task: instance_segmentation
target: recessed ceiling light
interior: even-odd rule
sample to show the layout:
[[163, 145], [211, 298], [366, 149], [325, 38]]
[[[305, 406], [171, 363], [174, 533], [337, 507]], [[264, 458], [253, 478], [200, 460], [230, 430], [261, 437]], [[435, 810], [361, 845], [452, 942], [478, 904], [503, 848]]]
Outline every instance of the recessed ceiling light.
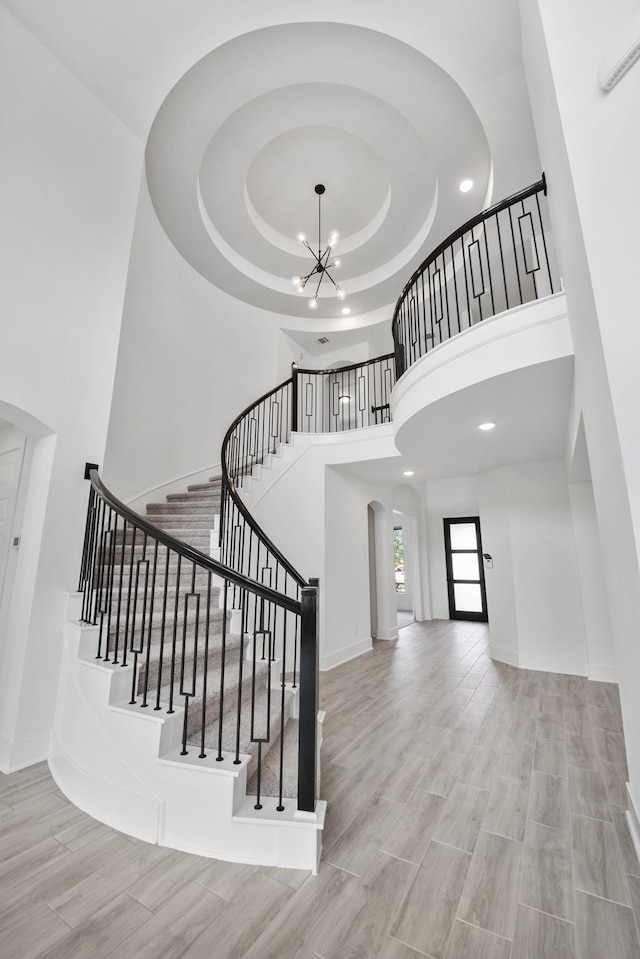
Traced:
[[481, 430], [485, 431], [489, 431], [495, 428], [496, 424], [492, 422], [487, 422], [480, 424], [478, 428]]
[[465, 193], [470, 191], [473, 188], [474, 182], [472, 179], [464, 179], [459, 185], [460, 191]]
[[414, 475], [414, 471], [412, 470], [406, 470], [408, 471], [404, 471], [403, 474], [405, 476], [410, 476]]
[[352, 310], [348, 307], [343, 307], [341, 311], [342, 315], [346, 316], [350, 315], [351, 311]]

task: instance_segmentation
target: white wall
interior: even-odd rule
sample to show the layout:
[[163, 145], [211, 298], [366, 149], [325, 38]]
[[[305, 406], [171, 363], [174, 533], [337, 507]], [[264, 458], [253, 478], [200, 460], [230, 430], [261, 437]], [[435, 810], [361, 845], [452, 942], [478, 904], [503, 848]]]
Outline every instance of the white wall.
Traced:
[[430, 577], [431, 616], [435, 619], [449, 619], [443, 518], [474, 516], [479, 515], [477, 485], [476, 477], [457, 477], [445, 479], [429, 480], [426, 485], [428, 562]]
[[211, 286], [177, 253], [159, 224], [143, 180], [137, 212], [104, 468], [105, 482], [121, 500], [130, 501], [146, 491], [219, 462], [223, 435], [237, 414], [277, 383], [277, 317], [241, 303]]
[[581, 594], [588, 660], [588, 678], [598, 681], [618, 682], [618, 675], [605, 582], [606, 582], [592, 484], [588, 482], [570, 483], [568, 488], [570, 500]]
[[640, 617], [640, 573], [638, 562], [640, 531], [640, 446], [637, 440], [637, 411], [640, 406], [640, 388], [635, 359], [640, 353], [640, 328], [637, 322], [637, 265], [640, 260], [640, 236], [637, 229], [637, 212], [640, 207], [640, 182], [637, 176], [637, 158], [640, 151], [640, 126], [633, 122], [640, 99], [640, 69], [636, 63], [608, 95], [599, 90], [596, 70], [618, 31], [638, 13], [636, 0], [613, 0], [605, 5], [594, 0], [581, 4], [579, 17], [572, 6], [549, 0], [521, 0], [523, 51], [541, 157], [549, 179], [549, 203], [565, 280], [576, 356], [576, 392], [585, 427], [620, 682], [631, 791], [636, 808], [640, 808], [640, 705], [637, 695], [640, 661], [637, 627]]
[[[523, 667], [587, 675], [587, 650], [583, 619], [581, 595], [565, 466], [561, 461], [507, 467], [483, 475], [479, 481], [480, 509], [484, 551], [492, 555], [494, 568], [485, 570], [492, 655]], [[508, 639], [516, 626], [517, 646]]]
[[[325, 471], [325, 510], [324, 587], [326, 595], [321, 651], [322, 668], [330, 668], [371, 648], [369, 576], [369, 560], [368, 505], [373, 499], [382, 509], [374, 509], [377, 584], [378, 588], [378, 619], [376, 635], [381, 638], [394, 638], [398, 632], [391, 633], [396, 622], [395, 604], [388, 601], [393, 587], [392, 516], [390, 491], [377, 488], [335, 468], [329, 467]], [[381, 610], [380, 601], [381, 595], [387, 602]]]
[[515, 590], [515, 560], [512, 548], [510, 506], [507, 490], [507, 472], [503, 469], [482, 473], [478, 478], [478, 497], [481, 514], [481, 528], [483, 551], [491, 555], [493, 564], [489, 569], [485, 563], [485, 574], [491, 655], [501, 661], [519, 666], [519, 640]]
[[392, 438], [392, 426], [386, 425], [350, 433], [326, 434], [296, 434], [292, 445], [283, 448], [281, 457], [274, 458], [272, 467], [262, 471], [259, 481], [253, 481], [245, 499], [247, 506], [268, 535], [305, 579], [320, 578], [320, 660], [322, 669], [327, 669], [370, 649], [369, 558], [368, 504], [375, 503], [376, 540], [378, 601], [377, 638], [390, 639], [397, 637], [392, 538], [393, 516], [391, 491], [349, 473], [341, 464], [397, 455]]
[[87, 489], [83, 476], [85, 461], [102, 462], [130, 246], [143, 152], [141, 143], [2, 7], [0, 7], [0, 110], [3, 141], [2, 162], [3, 226], [0, 239], [0, 275], [5, 322], [0, 360], [0, 414], [34, 440], [33, 461], [26, 483], [25, 522], [11, 593], [4, 596], [0, 678], [0, 768], [7, 770], [45, 757], [55, 700], [63, 614], [63, 590], [75, 588], [82, 544], [82, 528]]

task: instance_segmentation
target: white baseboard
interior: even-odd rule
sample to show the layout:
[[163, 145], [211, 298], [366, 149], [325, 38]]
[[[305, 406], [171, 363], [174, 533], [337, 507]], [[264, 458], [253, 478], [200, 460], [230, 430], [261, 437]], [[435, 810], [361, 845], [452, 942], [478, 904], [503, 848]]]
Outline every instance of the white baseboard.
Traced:
[[385, 629], [381, 629], [376, 631], [376, 639], [380, 640], [389, 641], [394, 640], [399, 638], [399, 630], [397, 626], [391, 626]]
[[517, 650], [504, 647], [500, 647], [490, 644], [489, 647], [489, 656], [493, 659], [503, 663], [517, 667], [520, 667], [519, 655]]
[[496, 646], [490, 643], [489, 648], [489, 654], [492, 659], [523, 669], [572, 675], [587, 676], [587, 665], [585, 661], [576, 659], [551, 656], [540, 658], [524, 653], [517, 649]]
[[0, 737], [0, 773], [9, 774], [47, 760], [49, 744], [49, 734], [32, 739], [23, 741], [10, 740]]
[[521, 668], [537, 671], [550, 672], [569, 675], [584, 676], [588, 675], [587, 663], [583, 660], [551, 656], [539, 659], [533, 656], [525, 656], [519, 656], [520, 661], [519, 664]]
[[372, 640], [368, 638], [343, 648], [333, 653], [320, 657], [320, 671], [326, 671], [332, 669], [341, 664], [372, 650]]

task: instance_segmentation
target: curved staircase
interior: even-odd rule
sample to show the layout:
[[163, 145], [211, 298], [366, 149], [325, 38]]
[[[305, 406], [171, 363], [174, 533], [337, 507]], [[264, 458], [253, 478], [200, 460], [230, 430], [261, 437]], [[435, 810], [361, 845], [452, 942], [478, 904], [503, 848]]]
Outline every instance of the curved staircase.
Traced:
[[218, 858], [317, 870], [326, 804], [315, 802], [313, 811], [299, 810], [297, 773], [299, 677], [285, 673], [282, 647], [276, 641], [270, 597], [249, 601], [243, 589], [218, 574], [226, 571], [207, 555], [218, 550], [221, 479], [214, 476], [209, 483], [196, 485], [147, 507], [146, 519], [157, 532], [155, 541], [124, 506], [122, 521], [110, 506], [90, 505], [89, 539], [93, 541], [93, 560], [84, 570], [86, 585], [82, 611], [78, 594], [69, 597], [66, 652], [50, 760], [51, 771], [65, 793], [82, 809], [117, 828], [147, 840]]
[[475, 216], [444, 241], [416, 271], [399, 297], [393, 320], [394, 354], [337, 370], [298, 371], [242, 412], [228, 429], [221, 452], [222, 476], [169, 495], [164, 503], [149, 504], [146, 519], [137, 515], [108, 492], [93, 469], [79, 593], [69, 596], [65, 651], [50, 756], [50, 769], [63, 791], [79, 806], [106, 823], [150, 841], [223, 859], [317, 870], [326, 805], [317, 799], [321, 716], [318, 712], [318, 582], [304, 579], [261, 528], [239, 495], [244, 481], [295, 432], [341, 432], [380, 424], [389, 418], [395, 379], [435, 348], [487, 318], [554, 292], [555, 285], [541, 200], [547, 191], [544, 175], [540, 181]]

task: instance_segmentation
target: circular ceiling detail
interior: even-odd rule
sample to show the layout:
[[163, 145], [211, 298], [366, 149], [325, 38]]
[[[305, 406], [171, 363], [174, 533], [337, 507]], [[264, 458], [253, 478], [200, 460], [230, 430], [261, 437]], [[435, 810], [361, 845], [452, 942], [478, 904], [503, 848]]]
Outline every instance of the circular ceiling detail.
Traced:
[[[313, 183], [321, 182], [326, 188], [322, 195], [323, 241], [334, 226], [341, 232], [340, 250], [342, 254], [362, 243], [366, 228], [378, 219], [380, 211], [386, 204], [390, 186], [388, 169], [374, 148], [349, 130], [323, 125], [310, 125], [288, 130], [267, 143], [254, 158], [245, 178], [248, 200], [259, 221], [267, 223], [275, 235], [283, 236], [282, 249], [298, 251], [294, 245], [297, 232], [303, 230], [315, 245], [317, 229], [318, 200]], [[355, 243], [351, 240], [356, 234], [359, 238]]]
[[[301, 23], [266, 28], [238, 37], [213, 51], [186, 73], [161, 106], [149, 136], [146, 153], [147, 181], [156, 213], [170, 240], [187, 261], [213, 284], [245, 302], [309, 322], [304, 299], [291, 285], [290, 277], [306, 271], [305, 251], [294, 237], [304, 230], [312, 247], [317, 247], [318, 182], [327, 186], [322, 199], [322, 247], [331, 229], [339, 230], [340, 282], [354, 317], [392, 306], [411, 273], [440, 240], [478, 210], [490, 182], [491, 156], [481, 123], [461, 89], [442, 69], [410, 46], [374, 31], [346, 25]], [[322, 297], [314, 320], [339, 316], [343, 304], [328, 294]], [[479, 205], [472, 209], [456, 185], [470, 174], [478, 186]]]

